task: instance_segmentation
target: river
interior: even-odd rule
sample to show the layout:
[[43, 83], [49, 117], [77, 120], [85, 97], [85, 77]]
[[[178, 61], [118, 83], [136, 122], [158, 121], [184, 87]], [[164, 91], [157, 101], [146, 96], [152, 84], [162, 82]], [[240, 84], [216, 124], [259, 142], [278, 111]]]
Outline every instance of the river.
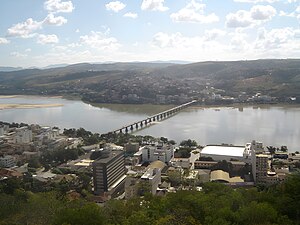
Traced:
[[[150, 135], [158, 137], [163, 136], [178, 142], [189, 138], [194, 139], [201, 145], [226, 143], [242, 145], [253, 140], [261, 141], [266, 145], [270, 145], [277, 146], [286, 145], [290, 152], [300, 151], [300, 107], [292, 106], [276, 106], [271, 106], [219, 107], [190, 107], [167, 119], [157, 123], [135, 133], [135, 134]], [[174, 106], [142, 105], [97, 104], [93, 105], [87, 104], [79, 100], [68, 100], [60, 98], [50, 98], [35, 96], [16, 96], [12, 97], [0, 97], [0, 106], [6, 104], [18, 104], [22, 105], [27, 104], [33, 105], [40, 104], [56, 104], [56, 107], [34, 108], [24, 109], [20, 108], [0, 109], [0, 120], [8, 122], [20, 122], [50, 126], [57, 126], [61, 128], [78, 128], [82, 127], [93, 132], [105, 133], [136, 121], [141, 120], [149, 116], [173, 107]]]

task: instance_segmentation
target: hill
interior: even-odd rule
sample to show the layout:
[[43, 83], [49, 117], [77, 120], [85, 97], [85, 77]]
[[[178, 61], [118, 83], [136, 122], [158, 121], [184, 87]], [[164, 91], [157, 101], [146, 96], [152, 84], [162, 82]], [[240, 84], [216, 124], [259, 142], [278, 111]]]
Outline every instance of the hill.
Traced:
[[130, 63], [118, 63], [96, 64], [83, 63], [53, 68], [43, 69], [26, 69], [24, 70], [0, 72], [0, 94], [40, 94], [63, 95], [75, 95], [92, 102], [145, 103], [156, 103], [158, 96], [169, 98], [165, 103], [172, 103], [173, 99], [169, 96], [182, 96], [182, 102], [186, 98], [199, 98], [208, 97], [203, 95], [204, 92], [209, 96], [213, 93], [227, 96], [236, 97], [245, 92], [249, 96], [253, 95], [258, 92], [282, 99], [292, 96], [300, 96], [300, 59], [270, 59], [266, 60], [204, 62], [185, 64], [178, 64], [157, 62], [153, 63], [134, 62]]

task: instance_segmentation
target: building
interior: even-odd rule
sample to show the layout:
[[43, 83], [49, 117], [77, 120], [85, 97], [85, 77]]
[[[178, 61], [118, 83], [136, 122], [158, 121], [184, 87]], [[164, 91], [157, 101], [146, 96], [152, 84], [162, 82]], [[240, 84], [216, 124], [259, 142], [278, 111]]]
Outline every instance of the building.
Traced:
[[255, 167], [253, 163], [252, 167], [255, 168], [253, 175], [254, 181], [257, 183], [266, 183], [268, 168], [268, 157], [267, 155], [259, 154], [257, 155], [256, 156], [256, 160]]
[[116, 151], [102, 150], [101, 156], [93, 162], [93, 168], [94, 190], [95, 195], [102, 195], [106, 193], [113, 195], [122, 189], [123, 184], [126, 177], [125, 172], [124, 155], [124, 151]]
[[138, 152], [133, 155], [138, 158], [140, 161], [144, 162], [148, 162], [161, 161], [167, 164], [169, 164], [170, 160], [174, 157], [174, 146], [169, 144], [166, 144], [162, 142], [158, 142], [158, 143], [149, 144], [144, 146], [140, 148]]
[[165, 163], [162, 162], [158, 160], [158, 161], [153, 162], [148, 166], [146, 171], [141, 177], [140, 184], [140, 188], [143, 189], [142, 192], [149, 191], [154, 195], [155, 195], [158, 187], [161, 182], [161, 172], [164, 168], [166, 166]]
[[[233, 146], [229, 145], [207, 146], [202, 149], [201, 153], [201, 157], [210, 157], [215, 161], [220, 161], [225, 160], [229, 162], [230, 161], [236, 160], [244, 162], [251, 162], [251, 156], [252, 152], [251, 148], [251, 144], [247, 144], [244, 146]], [[255, 154], [255, 153], [256, 152], [252, 153]]]
[[15, 131], [15, 139], [14, 139], [16, 144], [23, 144], [32, 142], [32, 131], [26, 127], [19, 127], [21, 128], [16, 128]]
[[126, 143], [124, 147], [125, 153], [131, 155], [129, 154], [133, 154], [137, 152], [138, 152], [139, 148], [139, 143], [135, 143], [129, 142], [130, 143]]
[[230, 177], [228, 172], [226, 172], [222, 170], [214, 170], [216, 171], [211, 171], [210, 177], [211, 176], [210, 180], [214, 182], [227, 183], [241, 183], [245, 181], [242, 178], [238, 177]]
[[15, 166], [16, 165], [15, 158], [13, 156], [7, 155], [3, 157], [0, 157], [0, 167], [6, 168], [10, 168]]

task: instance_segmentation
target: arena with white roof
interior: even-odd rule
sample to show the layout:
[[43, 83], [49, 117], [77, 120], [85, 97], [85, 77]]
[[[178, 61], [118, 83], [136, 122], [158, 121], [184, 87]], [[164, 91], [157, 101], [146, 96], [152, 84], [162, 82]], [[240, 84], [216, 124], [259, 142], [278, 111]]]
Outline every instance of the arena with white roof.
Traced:
[[215, 146], [210, 145], [203, 148], [201, 152], [201, 157], [211, 157], [213, 160], [218, 161], [227, 160], [225, 161], [237, 160], [245, 162], [250, 162], [251, 160], [251, 144], [246, 144], [245, 146], [241, 146], [213, 145]]

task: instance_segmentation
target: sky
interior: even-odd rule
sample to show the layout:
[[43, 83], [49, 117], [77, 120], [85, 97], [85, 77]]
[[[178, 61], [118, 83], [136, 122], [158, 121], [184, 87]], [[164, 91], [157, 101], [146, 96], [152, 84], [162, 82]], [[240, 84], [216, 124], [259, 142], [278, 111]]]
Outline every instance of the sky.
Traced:
[[106, 62], [154, 61], [182, 60], [190, 62], [232, 60], [246, 60], [272, 58], [300, 58], [300, 0], [137, 0], [0, 0], [0, 66], [27, 67], [42, 67], [59, 64], [71, 64], [85, 62], [97, 63]]

